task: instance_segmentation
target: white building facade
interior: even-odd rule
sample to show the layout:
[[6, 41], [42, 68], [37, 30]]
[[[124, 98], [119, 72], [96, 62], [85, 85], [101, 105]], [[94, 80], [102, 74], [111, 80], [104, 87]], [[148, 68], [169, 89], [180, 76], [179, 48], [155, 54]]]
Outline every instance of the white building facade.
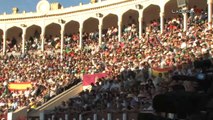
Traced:
[[[143, 31], [150, 21], [154, 19], [160, 19], [160, 32], [163, 33], [164, 31], [164, 23], [166, 18], [170, 18], [179, 15], [174, 13], [171, 11], [181, 9], [177, 7], [177, 0], [108, 0], [100, 1], [96, 3], [92, 4], [81, 5], [73, 7], [64, 8], [57, 10], [50, 10], [50, 3], [46, 0], [41, 0], [37, 5], [37, 11], [29, 13], [6, 14], [0, 15], [0, 37], [3, 43], [2, 55], [8, 54], [6, 52], [6, 42], [8, 38], [10, 40], [14, 37], [18, 38], [22, 44], [22, 48], [21, 53], [25, 53], [25, 44], [31, 35], [36, 31], [40, 34], [41, 47], [41, 51], [44, 51], [45, 36], [49, 35], [58, 36], [63, 39], [65, 34], [76, 33], [78, 32], [80, 34], [79, 47], [81, 49], [83, 42], [82, 36], [83, 32], [93, 32], [98, 30], [99, 36], [99, 45], [102, 41], [102, 30], [113, 26], [118, 28], [118, 39], [121, 40], [122, 28], [124, 25], [128, 25], [129, 18], [134, 19], [138, 29], [139, 37], [141, 37]], [[207, 7], [208, 13], [209, 30], [211, 29], [212, 23], [212, 0], [189, 0], [189, 7], [197, 6], [197, 7], [205, 10]], [[187, 30], [187, 14], [179, 14], [184, 16], [184, 30]], [[62, 55], [63, 52], [63, 48], [64, 41], [65, 40], [61, 39], [61, 46], [60, 51]]]

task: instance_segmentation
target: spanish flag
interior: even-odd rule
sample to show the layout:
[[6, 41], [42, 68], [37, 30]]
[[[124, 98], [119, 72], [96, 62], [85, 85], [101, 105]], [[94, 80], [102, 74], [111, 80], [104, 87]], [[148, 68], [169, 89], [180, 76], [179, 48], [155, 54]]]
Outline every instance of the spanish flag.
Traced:
[[174, 68], [172, 67], [169, 67], [165, 68], [152, 68], [152, 75], [157, 77], [159, 74], [160, 73], [164, 74], [163, 75], [163, 76], [171, 70]]
[[8, 85], [9, 90], [13, 91], [16, 90], [20, 91], [25, 90], [28, 88], [32, 88], [32, 86], [31, 82], [23, 82], [21, 83], [9, 83], [9, 87]]

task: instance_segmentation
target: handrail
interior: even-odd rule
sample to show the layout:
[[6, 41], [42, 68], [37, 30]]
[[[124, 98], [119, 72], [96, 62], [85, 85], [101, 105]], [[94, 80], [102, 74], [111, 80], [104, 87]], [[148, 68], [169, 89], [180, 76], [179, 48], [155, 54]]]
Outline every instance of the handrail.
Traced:
[[[47, 112], [44, 116], [45, 116], [44, 119], [52, 118], [54, 116], [55, 119], [72, 119], [70, 120], [74, 119], [85, 120], [89, 119], [92, 120], [97, 120], [106, 119], [106, 120], [111, 118], [111, 120], [115, 120], [119, 119], [122, 120], [124, 118], [126, 120], [134, 119], [137, 120], [140, 113], [148, 114], [152, 114], [154, 115], [153, 111], [148, 111], [150, 112], [144, 111], [111, 111], [107, 110], [105, 111], [90, 111], [81, 113], [77, 112], [69, 111], [60, 112], [50, 113]], [[109, 114], [111, 115], [108, 115]], [[94, 117], [95, 116], [97, 117]]]
[[72, 90], [82, 84], [82, 82], [79, 83], [73, 86], [67, 90], [61, 93], [48, 101], [42, 105], [36, 108], [35, 110], [41, 110], [48, 105], [57, 100]]

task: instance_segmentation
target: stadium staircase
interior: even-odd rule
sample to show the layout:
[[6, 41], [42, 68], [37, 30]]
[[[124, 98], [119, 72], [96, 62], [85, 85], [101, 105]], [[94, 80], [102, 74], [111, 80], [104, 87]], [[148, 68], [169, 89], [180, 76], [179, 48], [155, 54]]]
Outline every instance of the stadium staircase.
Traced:
[[52, 110], [57, 106], [61, 105], [62, 101], [66, 101], [71, 98], [77, 96], [83, 89], [82, 82], [81, 82], [76, 85], [65, 91], [51, 99], [47, 102], [37, 108], [36, 109], [29, 112], [28, 113], [28, 120], [40, 120], [39, 117], [41, 113], [42, 115], [42, 112], [48, 110]]

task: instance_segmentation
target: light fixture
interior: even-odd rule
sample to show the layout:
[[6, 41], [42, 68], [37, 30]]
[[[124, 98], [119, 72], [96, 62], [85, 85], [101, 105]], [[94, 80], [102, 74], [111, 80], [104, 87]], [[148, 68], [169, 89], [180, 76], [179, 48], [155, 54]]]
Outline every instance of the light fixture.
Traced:
[[177, 0], [177, 4], [178, 8], [183, 8], [188, 6], [188, 0]]
[[96, 13], [96, 17], [100, 18], [103, 17], [103, 14], [99, 13]]
[[142, 9], [143, 8], [141, 4], [137, 4], [135, 5], [136, 9]]
[[58, 22], [64, 24], [66, 21], [62, 19], [58, 19]]
[[27, 27], [27, 25], [26, 24], [22, 24], [19, 26], [23, 27]]

